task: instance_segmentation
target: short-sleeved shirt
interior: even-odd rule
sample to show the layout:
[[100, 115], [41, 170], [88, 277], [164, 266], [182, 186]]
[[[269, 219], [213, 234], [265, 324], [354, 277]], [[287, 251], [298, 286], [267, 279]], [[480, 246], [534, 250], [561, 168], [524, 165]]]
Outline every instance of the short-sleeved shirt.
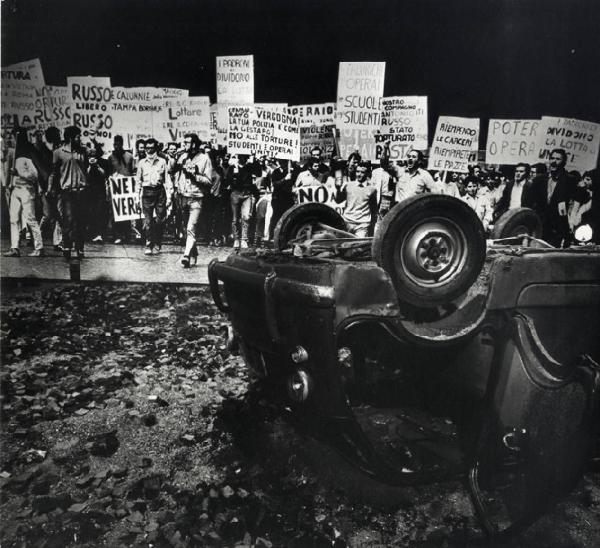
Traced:
[[367, 224], [371, 222], [372, 218], [372, 206], [375, 202], [377, 195], [377, 190], [370, 180], [367, 180], [362, 183], [356, 180], [346, 182], [345, 188], [346, 200], [346, 205], [343, 216], [346, 221], [358, 224]]

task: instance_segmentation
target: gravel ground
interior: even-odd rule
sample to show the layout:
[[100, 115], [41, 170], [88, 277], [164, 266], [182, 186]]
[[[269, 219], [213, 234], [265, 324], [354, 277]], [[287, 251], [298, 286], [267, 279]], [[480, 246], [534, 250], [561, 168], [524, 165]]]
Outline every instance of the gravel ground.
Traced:
[[[365, 479], [328, 448], [293, 431], [260, 394], [260, 388], [248, 376], [240, 357], [229, 354], [224, 345], [225, 318], [216, 311], [207, 289], [157, 285], [4, 286], [2, 308], [2, 419], [0, 467], [2, 546], [64, 547], [71, 546], [354, 546], [476, 546], [482, 541], [466, 491], [460, 483], [446, 483], [419, 489], [394, 489]], [[507, 546], [596, 546], [600, 537], [600, 474], [590, 471], [567, 500]]]

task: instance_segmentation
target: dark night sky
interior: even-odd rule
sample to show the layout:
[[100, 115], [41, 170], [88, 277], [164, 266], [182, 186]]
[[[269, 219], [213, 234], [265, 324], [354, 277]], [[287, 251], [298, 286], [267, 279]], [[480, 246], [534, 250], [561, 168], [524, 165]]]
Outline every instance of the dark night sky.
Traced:
[[160, 0], [6, 0], [2, 2], [2, 65], [40, 56], [47, 84], [65, 85], [67, 75], [111, 76], [113, 85], [151, 85], [189, 88], [192, 95], [209, 95], [215, 100], [215, 55], [251, 54], [255, 56], [255, 101], [260, 102], [286, 102], [290, 104], [335, 101], [338, 61], [387, 61], [385, 95], [428, 94], [431, 126], [439, 114], [507, 118], [535, 118], [545, 115], [575, 117], [600, 122], [600, 0], [475, 0], [370, 0], [366, 1], [286, 0]]

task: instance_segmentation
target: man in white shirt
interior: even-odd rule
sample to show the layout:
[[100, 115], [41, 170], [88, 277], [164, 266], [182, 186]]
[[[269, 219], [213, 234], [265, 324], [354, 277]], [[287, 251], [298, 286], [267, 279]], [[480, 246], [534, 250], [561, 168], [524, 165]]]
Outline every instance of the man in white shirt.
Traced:
[[502, 196], [497, 202], [495, 206], [495, 216], [499, 216], [508, 210], [523, 207], [531, 207], [530, 191], [529, 175], [530, 167], [527, 163], [518, 163], [515, 170], [514, 180], [507, 183], [504, 189]]
[[362, 162], [356, 167], [356, 179], [347, 182], [343, 187], [341, 182], [336, 181], [337, 194], [336, 199], [337, 202], [346, 201], [343, 217], [347, 225], [348, 231], [360, 238], [367, 237], [373, 218], [373, 214], [376, 208], [377, 190], [371, 183], [369, 179], [369, 164]]
[[412, 150], [407, 153], [406, 166], [404, 171], [400, 173], [396, 189], [395, 201], [399, 202], [413, 196], [425, 193], [444, 193], [441, 184], [436, 183], [427, 170], [420, 167], [423, 162], [423, 156], [421, 152], [417, 150]]

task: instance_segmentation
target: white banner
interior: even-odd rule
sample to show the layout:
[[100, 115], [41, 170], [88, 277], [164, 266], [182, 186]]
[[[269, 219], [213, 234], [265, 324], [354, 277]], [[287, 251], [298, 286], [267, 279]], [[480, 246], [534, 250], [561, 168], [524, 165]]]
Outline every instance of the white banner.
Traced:
[[427, 96], [395, 96], [381, 99], [381, 126], [379, 132], [375, 135], [377, 158], [380, 158], [386, 141], [390, 141], [390, 159], [394, 160], [403, 159], [410, 149], [425, 150], [428, 146], [428, 123]]
[[327, 205], [342, 215], [345, 208], [345, 202], [339, 203], [335, 202], [336, 189], [335, 184], [314, 184], [312, 185], [304, 185], [294, 188], [294, 192], [296, 196], [296, 202], [300, 204], [313, 202], [320, 203]]
[[600, 135], [600, 124], [576, 119], [553, 117], [542, 117], [538, 132], [538, 160], [549, 160], [551, 150], [557, 148], [565, 149], [567, 156], [566, 170], [577, 170], [581, 172], [595, 169], [597, 165]]
[[110, 77], [67, 77], [67, 84], [70, 94], [72, 120], [74, 125], [81, 129], [83, 142], [88, 141], [93, 137], [102, 144], [105, 154], [112, 149], [113, 129], [114, 121], [112, 107], [112, 91]]
[[114, 119], [113, 134], [122, 136], [125, 150], [134, 150], [137, 139], [147, 139], [152, 136], [153, 128], [152, 124], [154, 104], [153, 100], [154, 88], [150, 87], [127, 88], [123, 87], [114, 87], [112, 107]]
[[529, 119], [516, 119], [512, 120], [502, 119], [491, 119], [489, 122], [486, 146], [486, 163], [494, 164], [515, 165], [522, 162], [532, 164], [538, 161], [538, 140], [537, 131], [541, 120]]
[[71, 107], [69, 88], [66, 86], [45, 86], [36, 89], [35, 110], [34, 120], [35, 129], [45, 130], [53, 126], [61, 130], [72, 124]]
[[166, 99], [153, 102], [161, 107], [155, 110], [153, 118], [153, 135], [157, 140], [162, 142], [181, 141], [186, 133], [196, 133], [201, 140], [206, 141], [210, 140], [210, 105], [208, 96], [201, 97], [191, 97], [179, 99]]
[[335, 103], [322, 103], [320, 104], [297, 105], [288, 107], [288, 113], [299, 117], [300, 133], [300, 160], [304, 161], [310, 157], [310, 152], [314, 147], [318, 146], [323, 150], [322, 158], [327, 161], [334, 155], [336, 142], [335, 139]]
[[479, 118], [466, 118], [446, 116], [439, 116], [430, 152], [428, 168], [438, 170], [446, 170], [466, 173], [470, 163], [476, 163], [479, 137]]
[[136, 178], [132, 176], [123, 176], [119, 175], [109, 177], [109, 184], [112, 208], [115, 222], [139, 219], [142, 217], [142, 212]]
[[242, 104], [250, 104], [254, 103], [254, 64], [253, 55], [246, 55], [244, 56], [218, 56], [216, 59], [216, 77], [217, 99], [217, 103]]
[[278, 158], [299, 161], [299, 130], [297, 117], [271, 109], [251, 106], [238, 106], [228, 108], [229, 117], [228, 132], [228, 151], [233, 154], [250, 154], [274, 156]]

